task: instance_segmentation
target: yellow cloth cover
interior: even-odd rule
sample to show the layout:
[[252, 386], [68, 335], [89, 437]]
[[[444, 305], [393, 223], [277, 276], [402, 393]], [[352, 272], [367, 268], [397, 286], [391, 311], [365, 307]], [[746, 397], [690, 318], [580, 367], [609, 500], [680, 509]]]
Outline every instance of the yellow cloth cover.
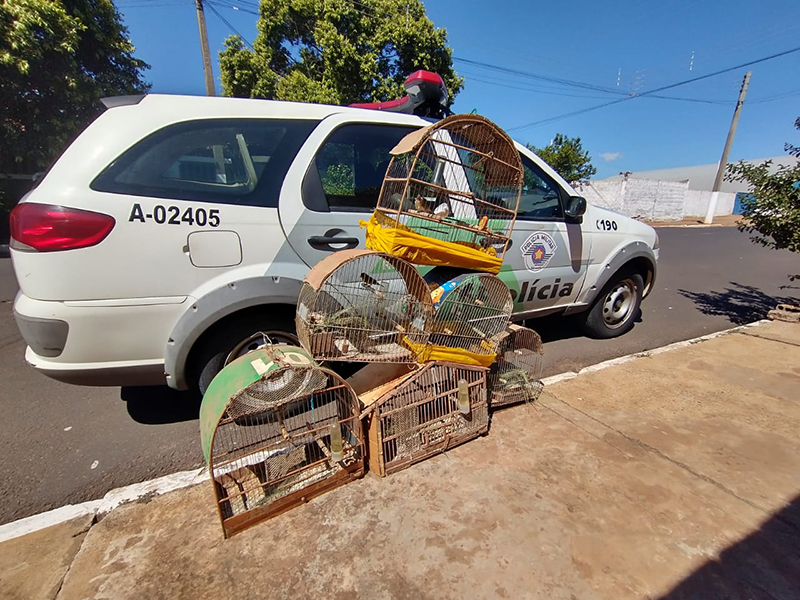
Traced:
[[359, 221], [360, 226], [366, 229], [366, 245], [368, 249], [393, 255], [416, 265], [451, 266], [496, 274], [501, 270], [502, 259], [497, 257], [494, 248], [490, 247], [485, 250], [475, 245], [467, 245], [433, 239], [419, 234], [376, 211], [368, 221]]
[[407, 347], [415, 353], [419, 362], [444, 361], [473, 366], [490, 367], [496, 359], [496, 354], [477, 354], [464, 349], [426, 344], [421, 344], [413, 342], [404, 336], [403, 341]]

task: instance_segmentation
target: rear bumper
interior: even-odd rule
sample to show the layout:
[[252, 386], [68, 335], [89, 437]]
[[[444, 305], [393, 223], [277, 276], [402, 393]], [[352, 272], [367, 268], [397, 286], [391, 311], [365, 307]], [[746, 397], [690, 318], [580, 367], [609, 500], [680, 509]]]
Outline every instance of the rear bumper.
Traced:
[[167, 382], [164, 370], [164, 354], [169, 333], [186, 307], [186, 298], [159, 298], [105, 301], [63, 302], [34, 300], [19, 292], [15, 300], [14, 311], [20, 331], [28, 346], [25, 356], [27, 362], [43, 374], [63, 382], [85, 385], [163, 385]]
[[14, 315], [17, 326], [24, 340], [32, 350], [40, 356], [54, 358], [59, 356], [63, 352], [68, 336], [69, 326], [65, 321], [58, 319], [34, 317], [20, 314], [15, 310]]
[[101, 386], [140, 386], [163, 385], [167, 383], [164, 371], [164, 361], [158, 361], [148, 364], [140, 362], [88, 363], [75, 364], [54, 362], [38, 355], [28, 346], [25, 355], [26, 362], [41, 373], [55, 380], [74, 385]]

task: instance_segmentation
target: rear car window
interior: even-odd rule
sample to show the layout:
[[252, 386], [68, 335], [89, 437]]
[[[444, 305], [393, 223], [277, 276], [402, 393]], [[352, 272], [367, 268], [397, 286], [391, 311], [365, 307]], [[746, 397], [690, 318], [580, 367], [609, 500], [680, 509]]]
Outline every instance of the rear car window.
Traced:
[[166, 127], [141, 140], [108, 166], [90, 185], [93, 190], [105, 192], [182, 200], [270, 207], [277, 207], [280, 190], [286, 173], [298, 150], [318, 122], [309, 120], [242, 119], [213, 119], [183, 122]]
[[407, 134], [417, 129], [416, 127], [376, 124], [348, 124], [338, 128], [329, 136], [316, 155], [314, 165], [329, 210], [344, 211], [371, 212], [375, 208], [385, 173], [391, 158], [390, 151]]

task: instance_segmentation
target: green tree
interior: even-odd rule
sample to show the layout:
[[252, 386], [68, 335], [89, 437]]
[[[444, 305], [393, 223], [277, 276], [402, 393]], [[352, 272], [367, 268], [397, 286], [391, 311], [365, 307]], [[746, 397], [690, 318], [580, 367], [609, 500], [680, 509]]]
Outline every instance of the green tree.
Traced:
[[580, 137], [571, 138], [559, 133], [554, 138], [550, 144], [542, 148], [537, 148], [530, 144], [526, 146], [546, 162], [569, 183], [587, 180], [597, 172], [595, 167], [591, 163], [591, 158], [588, 152], [583, 149]]
[[449, 89], [451, 101], [464, 85], [453, 69], [451, 49], [447, 45], [446, 29], [435, 27], [426, 15], [424, 5], [418, 0], [261, 0], [257, 35], [252, 51], [245, 48], [239, 36], [229, 37], [219, 57], [224, 95], [337, 104], [388, 100], [402, 96], [404, 78], [418, 68], [440, 73]]
[[[748, 183], [748, 194], [743, 197], [741, 202], [743, 219], [739, 226], [740, 230], [753, 234], [751, 240], [766, 247], [778, 249], [786, 249], [792, 252], [800, 252], [800, 162], [793, 165], [778, 164], [773, 172], [771, 160], [756, 165], [741, 161], [727, 166], [726, 179], [730, 181], [743, 181]], [[800, 147], [787, 143], [784, 148], [791, 156], [800, 157]], [[800, 130], [800, 117], [795, 122], [795, 128]], [[800, 275], [793, 275], [791, 279], [797, 279]]]
[[99, 99], [105, 96], [139, 93], [147, 90], [141, 74], [149, 66], [133, 56], [133, 48], [119, 14], [110, 0], [0, 0], [0, 132], [3, 150], [0, 154], [0, 172], [33, 172], [45, 168], [77, 132], [88, 124], [101, 108]]

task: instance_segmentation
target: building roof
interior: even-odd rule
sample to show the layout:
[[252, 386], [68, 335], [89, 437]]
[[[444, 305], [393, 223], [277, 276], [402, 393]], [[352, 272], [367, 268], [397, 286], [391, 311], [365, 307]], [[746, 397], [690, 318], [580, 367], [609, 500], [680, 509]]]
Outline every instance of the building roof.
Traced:
[[[641, 179], [671, 181], [688, 181], [688, 189], [692, 190], [711, 191], [717, 171], [718, 163], [711, 164], [646, 171], [632, 172], [627, 177]], [[777, 156], [777, 157], [748, 160], [743, 162], [754, 164], [760, 164], [768, 160], [772, 161], [772, 171], [779, 165], [793, 165], [799, 163], [800, 159], [787, 155]], [[747, 190], [747, 184], [743, 182], [731, 182], [722, 180], [721, 192], [738, 192]], [[620, 180], [622, 176], [617, 175], [607, 178], [607, 180]]]

